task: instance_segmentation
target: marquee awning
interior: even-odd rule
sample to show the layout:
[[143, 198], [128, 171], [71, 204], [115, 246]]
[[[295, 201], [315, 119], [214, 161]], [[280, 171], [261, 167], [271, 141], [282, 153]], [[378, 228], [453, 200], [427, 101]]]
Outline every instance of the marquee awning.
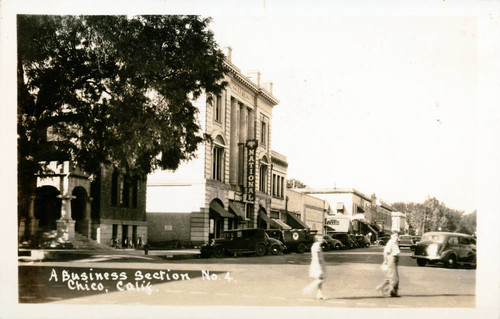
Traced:
[[234, 218], [235, 216], [224, 209], [220, 203], [216, 201], [212, 201], [209, 208], [211, 213], [215, 214], [223, 218]]
[[287, 224], [293, 228], [294, 229], [308, 229], [310, 228], [292, 213], [288, 212], [287, 213]]
[[230, 203], [229, 206], [229, 211], [233, 213], [242, 220], [245, 220], [246, 216], [245, 217], [245, 213], [240, 207], [233, 203]]
[[267, 215], [262, 209], [259, 209], [258, 214], [259, 218], [260, 218], [266, 222], [266, 223], [271, 224], [273, 223], [272, 219], [269, 217]]
[[272, 220], [275, 224], [276, 225], [277, 225], [279, 229], [285, 230], [288, 229], [292, 229], [291, 227], [282, 221], [278, 219], [272, 219]]

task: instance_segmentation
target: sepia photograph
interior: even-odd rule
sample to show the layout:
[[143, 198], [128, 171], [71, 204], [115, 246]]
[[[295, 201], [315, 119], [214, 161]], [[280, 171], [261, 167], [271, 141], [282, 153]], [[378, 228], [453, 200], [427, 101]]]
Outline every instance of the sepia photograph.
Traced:
[[254, 1], [146, 1], [141, 4], [130, 1], [47, 1], [45, 5], [31, 1], [0, 2], [2, 70], [2, 174], [5, 203], [4, 242], [0, 318], [144, 318], [205, 318], [346, 317], [425, 318], [438, 315], [447, 318], [499, 318], [498, 209], [498, 95], [500, 12], [495, 1], [362, 1], [355, 5], [344, 2]]

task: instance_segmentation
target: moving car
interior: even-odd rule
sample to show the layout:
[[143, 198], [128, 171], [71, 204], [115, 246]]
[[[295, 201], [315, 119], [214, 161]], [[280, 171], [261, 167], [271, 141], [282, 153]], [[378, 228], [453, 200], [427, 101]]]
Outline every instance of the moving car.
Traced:
[[411, 248], [413, 244], [412, 237], [409, 235], [400, 235], [398, 240], [398, 244], [399, 248], [405, 247], [407, 248]]
[[342, 242], [340, 240], [332, 238], [332, 237], [328, 235], [324, 235], [323, 237], [324, 239], [324, 243], [322, 243], [322, 249], [323, 251], [334, 250], [338, 250], [342, 248], [343, 246]]
[[226, 255], [239, 254], [248, 254], [253, 253], [259, 256], [265, 255], [269, 250], [271, 244], [276, 244], [276, 242], [271, 242], [264, 229], [258, 228], [252, 229], [242, 229], [223, 231], [220, 238], [214, 239], [210, 244], [206, 244], [201, 247], [201, 257], [208, 257], [212, 256], [219, 258]]
[[446, 267], [453, 268], [460, 264], [466, 264], [476, 267], [476, 242], [475, 238], [467, 234], [444, 232], [429, 232], [424, 234], [423, 234], [420, 242], [416, 244], [414, 253], [411, 257], [416, 260], [419, 266], [424, 266], [428, 263], [444, 263]]

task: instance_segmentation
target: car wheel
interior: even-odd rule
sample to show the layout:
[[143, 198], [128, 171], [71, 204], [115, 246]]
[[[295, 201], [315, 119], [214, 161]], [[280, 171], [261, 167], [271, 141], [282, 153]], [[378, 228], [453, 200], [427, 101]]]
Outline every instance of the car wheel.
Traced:
[[272, 255], [279, 255], [282, 251], [281, 247], [278, 245], [274, 245], [270, 247], [270, 251]]
[[338, 243], [337, 242], [334, 246], [334, 250], [340, 250], [341, 249], [341, 245]]
[[266, 254], [267, 253], [267, 249], [266, 249], [265, 245], [261, 244], [258, 244], [256, 247], [256, 248], [255, 252], [257, 256], [262, 256]]
[[216, 258], [220, 258], [224, 256], [225, 252], [223, 247], [221, 246], [216, 246], [215, 248], [214, 246], [213, 252], [213, 256]]
[[322, 250], [324, 251], [328, 251], [329, 249], [329, 245], [325, 243], [324, 242], [321, 246]]
[[427, 261], [424, 259], [417, 259], [417, 263], [419, 267], [420, 266], [422, 267], [426, 265]]
[[302, 254], [303, 253], [307, 250], [307, 247], [304, 245], [306, 244], [300, 243], [297, 248], [297, 252]]
[[449, 255], [446, 260], [445, 262], [445, 266], [448, 268], [455, 268], [457, 265], [456, 256], [454, 255]]

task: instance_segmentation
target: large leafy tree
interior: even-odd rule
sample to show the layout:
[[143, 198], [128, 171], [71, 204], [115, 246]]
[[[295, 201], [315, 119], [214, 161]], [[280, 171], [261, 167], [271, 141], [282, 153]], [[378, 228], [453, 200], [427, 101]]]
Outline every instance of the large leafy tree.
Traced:
[[33, 175], [46, 169], [42, 161], [57, 160], [70, 160], [90, 174], [98, 174], [102, 164], [113, 166], [131, 176], [142, 177], [158, 167], [176, 169], [181, 161], [190, 159], [203, 138], [194, 102], [203, 92], [216, 93], [226, 85], [222, 80], [224, 72], [223, 55], [208, 27], [211, 19], [194, 16], [48, 16], [21, 15], [17, 18], [18, 38], [18, 132], [19, 200], [21, 204], [34, 189]]

